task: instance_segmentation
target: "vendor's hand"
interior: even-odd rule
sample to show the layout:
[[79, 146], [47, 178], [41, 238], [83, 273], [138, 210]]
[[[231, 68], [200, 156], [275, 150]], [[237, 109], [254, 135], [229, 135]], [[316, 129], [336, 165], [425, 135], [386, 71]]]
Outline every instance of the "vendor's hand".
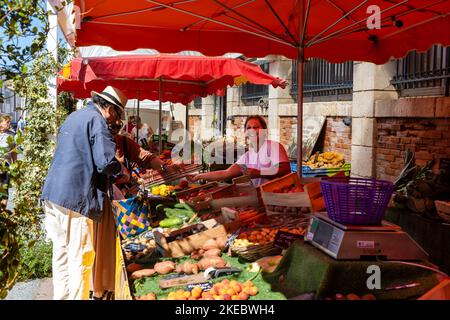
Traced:
[[167, 166], [167, 171], [170, 173], [180, 173], [184, 170], [184, 166], [179, 164], [174, 164]]
[[185, 176], [188, 181], [192, 183], [193, 182], [195, 182], [202, 179], [201, 176], [201, 174], [189, 174]]
[[246, 174], [250, 176], [250, 178], [258, 178], [262, 175], [261, 174], [260, 170], [255, 169], [251, 168], [247, 168], [246, 173]]

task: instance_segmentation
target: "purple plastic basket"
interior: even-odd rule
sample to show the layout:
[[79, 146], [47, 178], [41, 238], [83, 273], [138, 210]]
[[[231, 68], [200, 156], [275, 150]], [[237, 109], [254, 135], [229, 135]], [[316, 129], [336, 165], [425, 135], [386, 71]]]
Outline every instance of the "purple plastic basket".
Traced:
[[343, 177], [337, 178], [323, 178], [320, 183], [323, 196], [328, 215], [331, 220], [348, 225], [380, 225], [382, 219], [393, 192], [393, 185], [391, 182], [382, 180], [357, 178]]

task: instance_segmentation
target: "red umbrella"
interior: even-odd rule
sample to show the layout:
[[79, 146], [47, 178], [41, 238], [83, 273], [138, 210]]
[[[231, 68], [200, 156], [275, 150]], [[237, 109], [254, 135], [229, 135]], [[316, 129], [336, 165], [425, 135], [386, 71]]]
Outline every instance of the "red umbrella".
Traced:
[[332, 62], [342, 62], [348, 60], [367, 61], [379, 64], [386, 62], [392, 57], [400, 58], [413, 49], [424, 51], [433, 44], [450, 45], [450, 1], [446, 0], [241, 0], [162, 0], [130, 1], [113, 0], [102, 2], [95, 0], [75, 0], [75, 5], [79, 6], [81, 14], [76, 40], [77, 46], [106, 45], [118, 50], [129, 50], [137, 48], [153, 48], [163, 52], [177, 52], [181, 50], [194, 50], [210, 55], [218, 55], [228, 52], [239, 52], [249, 56], [265, 56], [269, 54], [279, 54], [298, 60], [298, 124], [300, 128], [297, 132], [299, 166], [302, 158], [301, 140], [302, 130], [303, 61], [309, 57], [320, 57]]
[[[159, 136], [161, 137], [161, 125], [162, 102], [169, 102], [187, 104], [199, 96], [204, 97], [211, 94], [224, 95], [224, 89], [229, 85], [238, 85], [248, 82], [255, 84], [278, 86], [285, 88], [287, 81], [272, 76], [266, 73], [257, 65], [241, 60], [222, 57], [167, 55], [161, 54], [157, 55], [130, 55], [111, 57], [77, 58], [71, 61], [60, 73], [58, 80], [58, 91], [64, 91], [73, 92], [76, 98], [89, 98], [92, 90], [101, 92], [107, 85], [111, 85], [123, 91], [128, 98], [159, 100]], [[159, 145], [161, 151], [162, 140], [160, 138]]]
[[[157, 100], [186, 104], [192, 101], [198, 96], [205, 97], [212, 94], [223, 95], [227, 86], [239, 85], [248, 82], [255, 84], [286, 87], [287, 82], [264, 72], [258, 65], [241, 60], [222, 57], [188, 56], [175, 55], [159, 55], [146, 56], [128, 55], [112, 57], [78, 58], [71, 61], [61, 72], [62, 77], [58, 79], [58, 90], [73, 92], [76, 98], [88, 98], [92, 90], [101, 91], [109, 84], [120, 89], [130, 98]], [[163, 83], [163, 89], [160, 96], [160, 79]]]

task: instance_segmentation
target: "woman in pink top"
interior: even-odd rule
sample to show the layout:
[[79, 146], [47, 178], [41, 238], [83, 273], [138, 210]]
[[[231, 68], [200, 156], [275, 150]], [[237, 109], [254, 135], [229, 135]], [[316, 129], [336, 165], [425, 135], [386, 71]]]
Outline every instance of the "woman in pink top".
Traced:
[[245, 123], [245, 134], [249, 141], [249, 150], [239, 158], [237, 162], [229, 167], [228, 169], [198, 174], [193, 177], [192, 180], [221, 181], [231, 179], [245, 174], [249, 175], [252, 180], [253, 185], [256, 187], [274, 178], [283, 176], [291, 172], [289, 158], [285, 149], [280, 143], [267, 139], [267, 125], [263, 117], [256, 115], [248, 117]]

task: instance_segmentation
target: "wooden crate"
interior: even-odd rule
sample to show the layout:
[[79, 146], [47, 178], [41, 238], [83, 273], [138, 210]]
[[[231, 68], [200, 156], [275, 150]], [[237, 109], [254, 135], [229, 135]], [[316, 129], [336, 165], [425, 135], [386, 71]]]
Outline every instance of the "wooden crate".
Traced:
[[209, 183], [185, 190], [184, 190], [177, 192], [176, 193], [177, 198], [179, 199], [194, 193], [201, 190], [207, 190], [218, 187], [220, 185], [216, 182], [211, 182]]
[[[164, 257], [181, 257], [189, 254], [193, 251], [201, 248], [204, 243], [208, 240], [217, 237], [226, 236], [231, 233], [233, 233], [239, 228], [240, 224], [239, 222], [235, 222], [224, 224], [223, 225], [220, 219], [212, 219], [201, 222], [208, 230], [203, 231], [178, 240], [168, 241], [165, 235], [156, 231], [154, 233], [157, 248]], [[170, 236], [181, 233], [189, 227], [172, 232]]]
[[[262, 200], [267, 209], [267, 205], [290, 207], [306, 207], [312, 209], [312, 205], [309, 196], [307, 192], [285, 193], [274, 193], [273, 190], [288, 186], [292, 184], [299, 186], [301, 185], [300, 179], [297, 173], [291, 173], [284, 176], [265, 183], [260, 186]], [[266, 209], [268, 215], [273, 214], [279, 214], [279, 212], [274, 212]]]
[[[257, 189], [252, 186], [244, 184], [245, 185], [230, 185], [228, 191], [233, 191], [231, 192], [223, 193], [221, 197], [214, 197], [209, 201], [210, 205], [213, 210], [218, 210], [224, 207], [243, 207], [250, 206], [257, 207], [260, 205], [258, 195]], [[246, 195], [239, 195], [242, 193], [246, 193]]]

